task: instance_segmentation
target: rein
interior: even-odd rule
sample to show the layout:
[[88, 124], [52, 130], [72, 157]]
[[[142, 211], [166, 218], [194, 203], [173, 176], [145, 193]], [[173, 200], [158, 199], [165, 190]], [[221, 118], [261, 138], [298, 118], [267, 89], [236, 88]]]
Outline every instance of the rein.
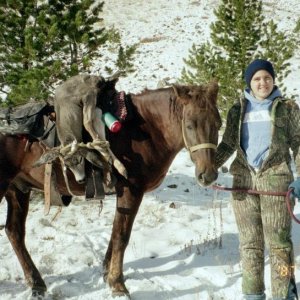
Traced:
[[281, 196], [285, 196], [285, 199], [288, 211], [291, 217], [296, 223], [300, 224], [300, 221], [294, 214], [290, 204], [290, 195], [293, 190], [294, 189], [290, 189], [286, 192], [281, 192], [263, 191], [259, 191], [248, 189], [238, 189], [230, 188], [222, 186], [217, 185], [213, 185], [212, 187], [214, 190], [218, 190], [235, 192], [246, 193], [252, 195], [262, 195]]

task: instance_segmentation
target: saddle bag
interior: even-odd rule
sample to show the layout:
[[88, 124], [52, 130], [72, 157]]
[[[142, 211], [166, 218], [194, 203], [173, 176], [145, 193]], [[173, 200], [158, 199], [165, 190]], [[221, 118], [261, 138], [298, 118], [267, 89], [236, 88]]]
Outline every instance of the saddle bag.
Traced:
[[45, 130], [43, 116], [50, 112], [50, 105], [46, 103], [28, 103], [20, 106], [4, 108], [0, 109], [0, 131], [2, 134], [17, 135], [28, 135], [32, 138], [37, 139], [41, 138], [43, 135]]

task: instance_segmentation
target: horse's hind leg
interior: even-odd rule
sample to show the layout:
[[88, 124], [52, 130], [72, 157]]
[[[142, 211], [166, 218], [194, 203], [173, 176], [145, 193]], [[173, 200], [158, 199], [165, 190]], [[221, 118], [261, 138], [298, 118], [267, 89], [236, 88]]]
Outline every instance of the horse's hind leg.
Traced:
[[10, 185], [10, 186], [5, 196], [8, 204], [7, 219], [5, 228], [7, 236], [15, 252], [22, 267], [27, 283], [32, 289], [33, 295], [44, 295], [44, 293], [47, 289], [45, 283], [41, 277], [39, 272], [33, 262], [26, 248], [25, 241], [25, 232], [26, 218], [28, 213], [30, 192], [24, 193], [17, 189], [14, 185]]
[[118, 197], [117, 202], [117, 207], [113, 225], [112, 234], [103, 264], [104, 272], [104, 280], [108, 283], [112, 290], [112, 294], [115, 296], [121, 296], [125, 295], [129, 296], [129, 293], [124, 283], [123, 270], [123, 262], [125, 250], [128, 244], [134, 220], [143, 196], [143, 194], [136, 195], [132, 195], [128, 188], [125, 188], [121, 197]]

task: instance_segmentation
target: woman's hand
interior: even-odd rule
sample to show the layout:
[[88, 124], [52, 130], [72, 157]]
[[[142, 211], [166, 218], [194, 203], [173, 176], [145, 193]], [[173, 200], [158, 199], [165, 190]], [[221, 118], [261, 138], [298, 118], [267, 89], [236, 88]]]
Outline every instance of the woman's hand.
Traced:
[[289, 185], [289, 189], [292, 189], [292, 195], [297, 198], [300, 199], [300, 177], [299, 177]]

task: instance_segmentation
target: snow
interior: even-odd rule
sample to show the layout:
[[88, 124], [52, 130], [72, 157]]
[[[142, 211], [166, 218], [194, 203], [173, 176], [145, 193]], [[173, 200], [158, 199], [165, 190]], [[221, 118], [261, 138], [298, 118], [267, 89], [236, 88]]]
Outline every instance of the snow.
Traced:
[[[194, 178], [194, 167], [186, 151], [182, 150], [175, 159], [162, 185], [154, 191], [145, 195], [134, 224], [130, 241], [125, 254], [124, 267], [125, 283], [133, 299], [154, 300], [213, 300], [242, 300], [241, 287], [241, 271], [237, 230], [230, 202], [230, 194], [198, 186]], [[103, 210], [99, 214], [99, 203], [92, 201], [88, 202], [80, 198], [76, 199], [53, 220], [57, 209], [52, 207], [49, 215], [44, 217], [41, 197], [35, 196], [31, 202], [27, 225], [26, 243], [34, 261], [46, 282], [48, 289], [45, 299], [85, 299], [112, 299], [110, 290], [102, 280], [102, 263], [110, 237], [115, 206], [115, 196], [105, 197]], [[127, 44], [139, 43], [136, 59], [137, 71], [126, 78], [120, 78], [117, 89], [133, 92], [141, 91], [144, 87], [155, 88], [162, 79], [173, 83], [180, 77], [184, 59], [193, 43], [199, 44], [209, 38], [209, 26], [214, 18], [213, 9], [217, 8], [219, 1], [167, 0], [110, 0], [105, 3], [104, 17], [106, 24], [118, 28]], [[0, 232], [0, 300], [18, 299], [22, 300], [30, 297], [31, 291], [26, 285], [21, 268], [3, 229]], [[281, 27], [290, 30], [299, 16], [300, 4], [299, 0], [272, 1], [264, 1], [266, 13], [280, 23]], [[299, 51], [293, 59], [292, 72], [286, 81], [288, 89], [300, 97], [300, 55]], [[295, 269], [297, 285], [300, 291], [300, 244], [299, 225], [293, 222], [293, 239], [295, 247]], [[231, 175], [220, 172], [217, 183], [231, 187]], [[269, 259], [266, 255], [266, 293], [270, 298], [270, 278]], [[4, 225], [6, 217], [6, 201], [0, 202], [0, 225]], [[300, 218], [300, 204], [296, 204], [295, 215]]]

